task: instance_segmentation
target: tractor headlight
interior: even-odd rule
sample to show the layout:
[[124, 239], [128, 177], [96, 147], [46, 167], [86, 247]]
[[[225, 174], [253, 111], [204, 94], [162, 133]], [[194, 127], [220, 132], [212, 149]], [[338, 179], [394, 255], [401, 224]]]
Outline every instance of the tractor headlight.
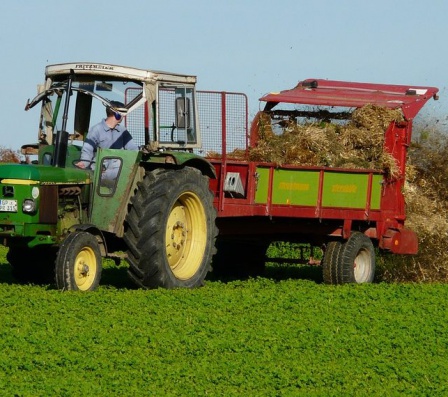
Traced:
[[36, 203], [34, 200], [30, 199], [26, 199], [23, 201], [22, 208], [23, 212], [25, 213], [29, 213], [31, 214], [36, 212]]

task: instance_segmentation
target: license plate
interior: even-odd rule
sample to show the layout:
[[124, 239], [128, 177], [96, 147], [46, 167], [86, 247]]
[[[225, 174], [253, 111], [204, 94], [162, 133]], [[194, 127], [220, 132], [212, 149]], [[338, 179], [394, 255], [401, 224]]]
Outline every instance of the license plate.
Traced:
[[0, 199], [0, 212], [17, 212], [17, 200], [10, 200]]

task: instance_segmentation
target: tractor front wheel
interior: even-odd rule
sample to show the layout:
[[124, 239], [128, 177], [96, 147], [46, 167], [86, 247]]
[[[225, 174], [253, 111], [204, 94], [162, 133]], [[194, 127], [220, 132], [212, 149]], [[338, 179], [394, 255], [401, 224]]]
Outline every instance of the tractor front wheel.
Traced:
[[98, 241], [95, 236], [87, 232], [78, 231], [72, 233], [65, 239], [60, 248], [57, 256], [55, 272], [56, 274], [56, 284], [59, 289], [66, 290], [73, 290], [90, 291], [95, 290], [98, 286], [100, 281], [102, 269], [102, 260]]

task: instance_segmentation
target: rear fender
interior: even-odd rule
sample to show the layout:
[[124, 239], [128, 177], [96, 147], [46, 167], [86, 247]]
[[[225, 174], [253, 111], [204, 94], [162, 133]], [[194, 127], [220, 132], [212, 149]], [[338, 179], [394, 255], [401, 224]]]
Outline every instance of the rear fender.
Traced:
[[216, 174], [215, 167], [208, 161], [204, 158], [200, 156], [193, 153], [186, 152], [170, 151], [164, 152], [154, 152], [143, 156], [143, 161], [146, 163], [162, 164], [169, 165], [174, 165], [183, 167], [188, 166], [199, 169], [202, 173], [212, 179], [216, 179]]

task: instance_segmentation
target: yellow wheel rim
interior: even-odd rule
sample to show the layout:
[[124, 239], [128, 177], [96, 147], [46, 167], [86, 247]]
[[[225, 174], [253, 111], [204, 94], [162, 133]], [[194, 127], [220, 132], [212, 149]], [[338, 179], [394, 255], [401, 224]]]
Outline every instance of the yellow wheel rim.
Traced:
[[94, 282], [97, 272], [97, 266], [96, 257], [94, 251], [89, 247], [85, 247], [77, 254], [74, 265], [74, 276], [75, 282], [79, 290], [86, 291], [91, 287]]
[[166, 230], [166, 254], [169, 265], [175, 277], [181, 280], [186, 280], [194, 276], [198, 270], [202, 262], [207, 243], [207, 225], [205, 212], [201, 201], [198, 196], [191, 192], [187, 192], [180, 196], [172, 208], [167, 221]]

